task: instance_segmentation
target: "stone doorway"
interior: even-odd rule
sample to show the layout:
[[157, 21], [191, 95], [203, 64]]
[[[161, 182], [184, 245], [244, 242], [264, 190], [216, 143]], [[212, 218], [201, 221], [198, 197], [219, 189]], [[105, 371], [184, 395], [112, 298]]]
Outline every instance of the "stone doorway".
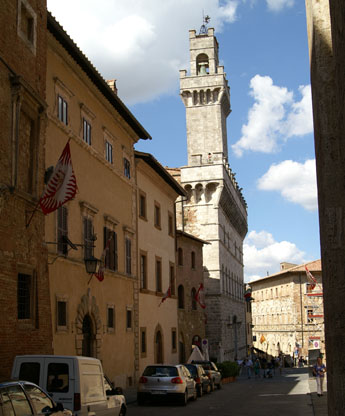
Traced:
[[94, 327], [91, 317], [87, 313], [84, 317], [82, 325], [83, 340], [82, 341], [82, 355], [85, 356], [91, 357], [95, 357], [95, 344], [96, 338], [95, 334]]

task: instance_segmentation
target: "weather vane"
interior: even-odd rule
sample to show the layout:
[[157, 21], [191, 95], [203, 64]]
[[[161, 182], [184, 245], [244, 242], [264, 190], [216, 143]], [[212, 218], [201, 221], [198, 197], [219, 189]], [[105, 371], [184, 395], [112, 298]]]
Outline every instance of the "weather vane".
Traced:
[[204, 16], [204, 10], [203, 12], [203, 23], [200, 29], [199, 35], [200, 34], [207, 34], [207, 25], [209, 22], [211, 18], [208, 15]]

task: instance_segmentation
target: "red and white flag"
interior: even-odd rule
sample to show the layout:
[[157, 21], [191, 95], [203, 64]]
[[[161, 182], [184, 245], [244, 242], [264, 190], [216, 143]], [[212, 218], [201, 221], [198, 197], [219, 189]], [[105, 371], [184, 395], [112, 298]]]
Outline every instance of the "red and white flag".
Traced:
[[106, 245], [103, 251], [101, 256], [100, 263], [98, 270], [95, 274], [96, 277], [100, 282], [104, 280], [105, 261], [106, 256], [108, 251], [109, 251], [110, 243], [112, 239], [112, 233], [106, 243]]
[[157, 306], [161, 306], [161, 305], [167, 298], [171, 297], [171, 286], [169, 286], [168, 289], [162, 299], [159, 305]]
[[205, 309], [206, 307], [205, 300], [205, 296], [203, 283], [201, 283], [198, 290], [195, 295], [195, 299], [199, 304], [201, 307], [201, 308]]
[[76, 178], [73, 169], [71, 158], [69, 142], [68, 141], [56, 165], [52, 175], [47, 184], [44, 192], [39, 201], [42, 210], [45, 215], [54, 211], [68, 201], [74, 198], [77, 191], [77, 187]]
[[310, 288], [312, 291], [315, 287], [317, 283], [316, 279], [314, 277], [308, 269], [306, 265], [305, 266], [305, 267], [307, 278], [310, 284]]

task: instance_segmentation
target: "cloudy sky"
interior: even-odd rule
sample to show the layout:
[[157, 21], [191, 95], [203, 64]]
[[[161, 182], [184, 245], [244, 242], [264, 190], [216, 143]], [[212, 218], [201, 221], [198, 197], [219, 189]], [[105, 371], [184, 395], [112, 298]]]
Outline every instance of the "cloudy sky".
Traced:
[[247, 202], [249, 230], [244, 246], [245, 276], [246, 280], [278, 272], [280, 262], [302, 263], [320, 258], [316, 181], [306, 21], [304, 1], [299, 0], [99, 0], [48, 0], [48, 8], [106, 80], [116, 78], [120, 97], [152, 136], [152, 141], [138, 144], [137, 149], [152, 153], [163, 165], [174, 167], [185, 165], [187, 161], [186, 144], [185, 110], [179, 95], [179, 69], [189, 69], [189, 48], [188, 31], [193, 28], [198, 32], [202, 23], [203, 14], [212, 17], [208, 27], [214, 27], [220, 50], [220, 60], [225, 69], [231, 90], [232, 112], [228, 118], [229, 160]]

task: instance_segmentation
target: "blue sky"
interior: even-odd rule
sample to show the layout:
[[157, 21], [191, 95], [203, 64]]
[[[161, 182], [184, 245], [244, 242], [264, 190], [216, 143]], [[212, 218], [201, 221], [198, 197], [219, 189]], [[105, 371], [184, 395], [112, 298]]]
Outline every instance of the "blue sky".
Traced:
[[163, 165], [174, 167], [185, 165], [187, 160], [186, 145], [185, 108], [179, 96], [179, 69], [189, 69], [188, 29], [200, 30], [203, 12], [211, 17], [209, 27], [214, 27], [219, 44], [220, 61], [225, 68], [231, 91], [232, 112], [228, 118], [229, 161], [248, 204], [248, 233], [244, 246], [245, 280], [278, 272], [280, 262], [286, 261], [298, 264], [320, 258], [314, 150], [310, 89], [309, 58], [304, 0], [100, 0], [96, 3], [92, 0], [48, 0], [48, 8], [82, 50], [106, 79], [116, 78], [120, 97], [154, 139], [149, 142], [139, 142], [136, 148], [153, 154]]

